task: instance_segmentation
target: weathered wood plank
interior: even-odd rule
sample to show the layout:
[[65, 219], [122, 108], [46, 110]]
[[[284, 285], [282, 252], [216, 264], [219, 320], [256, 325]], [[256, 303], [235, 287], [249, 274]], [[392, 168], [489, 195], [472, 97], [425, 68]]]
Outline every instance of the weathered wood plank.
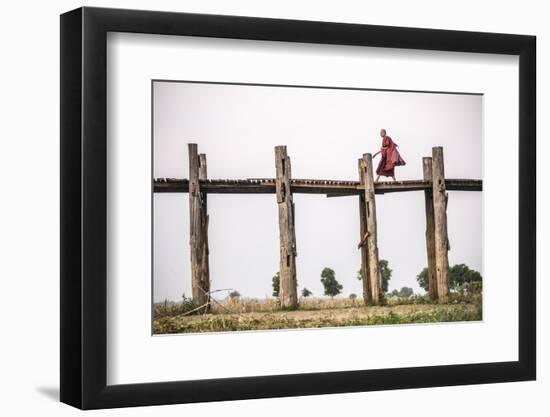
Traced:
[[[435, 224], [434, 215], [433, 192], [432, 188], [424, 189], [425, 203], [426, 225], [425, 237], [426, 241], [428, 273], [428, 279], [429, 295], [432, 300], [437, 300], [436, 262], [435, 249]], [[423, 167], [423, 179], [432, 182], [432, 157], [426, 157], [422, 159]]]
[[[214, 179], [206, 181], [201, 181], [201, 191], [205, 193], [230, 194], [234, 193], [247, 194], [265, 194], [276, 193], [275, 178], [269, 179]], [[291, 179], [290, 185], [292, 193], [319, 194], [325, 194], [329, 197], [339, 197], [359, 195], [364, 192], [358, 181], [347, 181], [304, 179]], [[431, 180], [411, 180], [392, 182], [380, 182], [375, 184], [375, 194], [381, 194], [397, 192], [420, 191], [432, 188], [432, 184]], [[154, 182], [154, 193], [188, 192], [188, 179], [156, 178]], [[482, 181], [474, 179], [447, 179], [445, 182], [447, 191], [482, 191]]]
[[296, 251], [294, 213], [294, 207], [290, 185], [291, 173], [291, 165], [289, 156], [287, 154], [286, 146], [277, 146], [275, 149], [275, 166], [276, 170], [275, 187], [278, 206], [279, 218], [280, 246], [280, 285], [279, 296], [281, 307], [292, 309], [297, 308], [298, 304], [296, 270], [296, 263], [295, 263]]
[[435, 250], [437, 293], [439, 302], [444, 303], [448, 302], [449, 286], [448, 267], [449, 269], [448, 258], [448, 251], [449, 245], [448, 241], [447, 220], [447, 215], [446, 211], [447, 205], [447, 196], [444, 169], [443, 147], [432, 147], [432, 154], [433, 202], [434, 210]]
[[[201, 238], [200, 242], [201, 246], [201, 259], [200, 282], [200, 286], [202, 291], [205, 295], [208, 303], [205, 309], [207, 312], [210, 308], [210, 285], [209, 262], [208, 230], [209, 222], [209, 218], [207, 208], [207, 193], [201, 190], [200, 194], [201, 212]], [[199, 182], [207, 179], [207, 163], [205, 154], [201, 153], [199, 156]]]
[[190, 230], [190, 248], [192, 283], [192, 293], [193, 301], [199, 306], [205, 306], [197, 311], [202, 312], [207, 311], [209, 288], [204, 286], [204, 275], [203, 270], [204, 266], [203, 259], [204, 244], [203, 242], [205, 237], [204, 226], [206, 219], [203, 219], [203, 209], [201, 199], [200, 178], [200, 162], [196, 144], [188, 144], [189, 164], [189, 190]]
[[[363, 294], [363, 298], [366, 305], [371, 304], [371, 294], [368, 264], [368, 254], [366, 242], [367, 236], [367, 224], [366, 209], [365, 194], [363, 193], [359, 195], [359, 208], [360, 230], [359, 246], [361, 254], [361, 261], [360, 272], [362, 280]], [[365, 184], [365, 168], [363, 159], [358, 159], [358, 167], [360, 184]]]
[[364, 193], [366, 206], [367, 232], [368, 272], [371, 297], [371, 303], [377, 306], [380, 302], [380, 295], [381, 281], [377, 241], [377, 232], [376, 209], [375, 195], [374, 188], [375, 187], [373, 175], [372, 155], [367, 153], [362, 156], [365, 167], [364, 174], [365, 184]]

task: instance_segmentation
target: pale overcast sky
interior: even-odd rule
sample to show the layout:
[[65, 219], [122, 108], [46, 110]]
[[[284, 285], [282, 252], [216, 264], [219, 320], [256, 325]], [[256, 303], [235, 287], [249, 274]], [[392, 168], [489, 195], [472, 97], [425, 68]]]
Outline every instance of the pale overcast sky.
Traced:
[[[366, 152], [375, 153], [380, 147], [379, 129], [384, 128], [397, 144], [407, 165], [396, 169], [397, 179], [422, 179], [422, 156], [431, 156], [432, 146], [444, 146], [446, 178], [482, 178], [482, 95], [366, 91], [163, 82], [154, 82], [154, 160], [153, 172], [155, 177], [188, 178], [187, 142], [198, 143], [199, 153], [206, 153], [209, 178], [275, 177], [274, 146], [285, 145], [290, 156], [293, 178], [358, 179], [357, 160]], [[246, 297], [271, 297], [271, 278], [278, 271], [279, 254], [277, 202], [274, 194], [248, 195], [208, 194], [211, 289], [234, 288]], [[343, 284], [343, 296], [362, 293], [362, 285], [355, 277], [360, 264], [358, 196], [327, 198], [322, 195], [295, 194], [298, 286], [308, 288], [316, 296], [323, 296], [320, 274], [324, 266], [334, 269], [338, 281]], [[421, 293], [415, 277], [426, 266], [424, 198], [423, 192], [376, 195], [379, 257], [388, 260], [393, 272], [389, 290], [408, 286]], [[188, 194], [155, 194], [154, 200], [154, 301], [180, 300], [182, 293], [191, 296]], [[451, 248], [449, 259], [450, 265], [463, 262], [482, 273], [482, 192], [450, 191], [448, 207], [448, 225]]]

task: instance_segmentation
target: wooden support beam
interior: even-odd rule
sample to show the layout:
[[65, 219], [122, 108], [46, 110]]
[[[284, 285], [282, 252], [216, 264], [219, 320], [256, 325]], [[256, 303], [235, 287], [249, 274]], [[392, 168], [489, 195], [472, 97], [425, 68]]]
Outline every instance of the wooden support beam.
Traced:
[[449, 280], [448, 271], [449, 267], [448, 258], [448, 252], [449, 246], [447, 226], [447, 215], [446, 211], [447, 205], [447, 196], [444, 171], [443, 147], [432, 147], [432, 169], [434, 218], [435, 242], [435, 253], [437, 294], [439, 302], [444, 303], [448, 302], [449, 286]]
[[364, 194], [366, 206], [367, 234], [368, 271], [371, 299], [372, 304], [377, 305], [380, 303], [381, 281], [377, 241], [377, 225], [376, 216], [375, 189], [373, 173], [372, 155], [367, 153], [363, 155], [364, 167], [364, 179], [365, 181]]
[[[197, 310], [199, 313], [208, 311], [209, 293], [209, 280], [205, 276], [205, 264], [203, 257], [205, 246], [207, 220], [206, 215], [206, 206], [203, 207], [202, 195], [199, 181], [201, 168], [197, 148], [197, 144], [188, 144], [189, 162], [189, 199], [190, 221], [190, 248], [192, 280], [192, 293], [193, 301], [198, 307], [205, 306]], [[202, 174], [206, 175], [206, 166]]]
[[[363, 193], [359, 195], [359, 206], [360, 234], [359, 241], [361, 256], [361, 262], [360, 271], [363, 287], [363, 298], [366, 305], [371, 304], [371, 294], [368, 269], [368, 254], [366, 241], [367, 227], [366, 207], [365, 194]], [[365, 167], [363, 159], [358, 159], [359, 183], [365, 185]]]
[[[207, 209], [207, 193], [202, 191], [200, 192], [201, 209], [201, 286], [202, 290], [206, 295], [208, 304], [205, 309], [209, 311], [210, 303], [210, 286], [209, 263], [209, 254], [208, 235], [209, 217]], [[201, 153], [199, 156], [199, 180], [207, 180], [207, 163], [205, 154]]]
[[295, 260], [296, 254], [296, 246], [294, 216], [294, 206], [290, 184], [291, 174], [291, 167], [290, 158], [287, 154], [286, 146], [275, 146], [275, 157], [276, 177], [275, 182], [279, 216], [280, 246], [280, 288], [279, 295], [281, 307], [291, 309], [297, 308], [298, 304], [296, 270], [296, 265]]
[[[430, 299], [437, 300], [436, 262], [435, 249], [435, 228], [433, 196], [433, 188], [428, 188], [424, 190], [425, 202], [426, 226], [425, 236], [426, 240], [427, 259], [428, 271], [428, 283]], [[432, 182], [432, 157], [425, 157], [422, 159], [423, 167], [423, 180]]]

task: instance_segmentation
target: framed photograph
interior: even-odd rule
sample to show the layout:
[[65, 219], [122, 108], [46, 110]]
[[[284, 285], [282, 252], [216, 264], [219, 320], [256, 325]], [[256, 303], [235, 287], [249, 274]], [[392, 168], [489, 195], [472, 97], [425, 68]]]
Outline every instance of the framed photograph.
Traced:
[[94, 8], [82, 8], [61, 15], [61, 402], [87, 409], [533, 380], [536, 376], [536, 267], [535, 36], [210, 15]]

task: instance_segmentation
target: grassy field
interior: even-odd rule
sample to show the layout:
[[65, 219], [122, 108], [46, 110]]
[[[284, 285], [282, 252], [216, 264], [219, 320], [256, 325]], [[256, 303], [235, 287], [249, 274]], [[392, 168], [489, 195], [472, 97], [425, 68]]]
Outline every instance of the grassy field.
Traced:
[[218, 303], [214, 303], [209, 313], [200, 315], [191, 313], [193, 305], [184, 303], [159, 303], [154, 306], [153, 334], [212, 332], [279, 329], [355, 326], [466, 321], [478, 321], [482, 319], [481, 297], [467, 298], [452, 297], [450, 304], [440, 305], [431, 303], [424, 297], [413, 297], [406, 299], [388, 299], [385, 306], [364, 306], [362, 301], [338, 298], [332, 299], [301, 299], [299, 310], [285, 311], [278, 307], [276, 299], [228, 299]]

